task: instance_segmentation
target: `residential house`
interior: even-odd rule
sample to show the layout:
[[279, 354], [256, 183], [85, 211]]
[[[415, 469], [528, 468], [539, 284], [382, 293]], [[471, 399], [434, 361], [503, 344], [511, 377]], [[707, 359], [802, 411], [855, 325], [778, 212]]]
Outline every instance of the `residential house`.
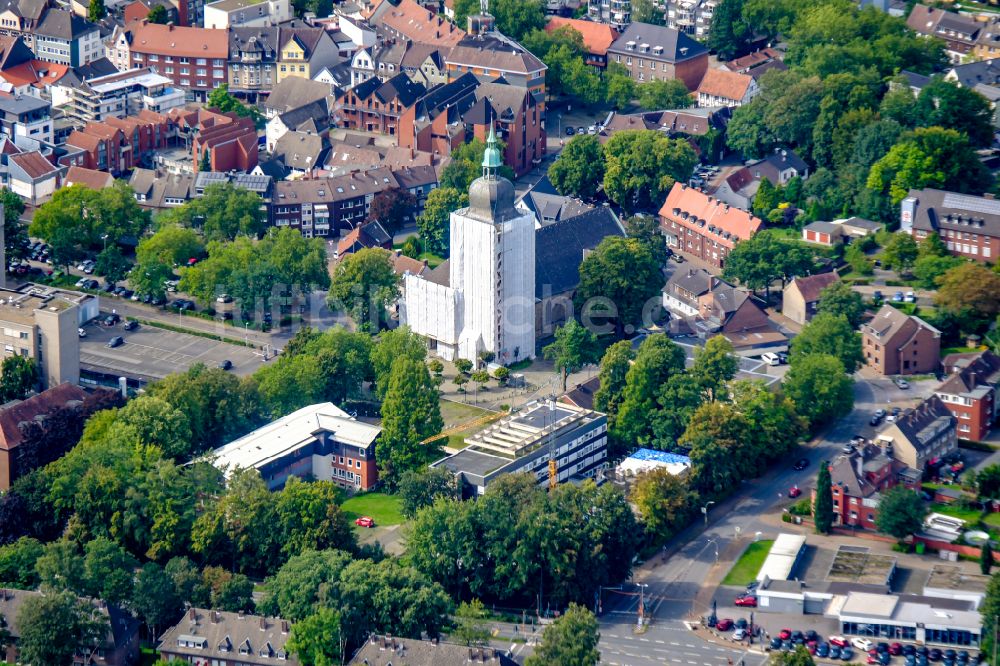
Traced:
[[594, 209], [595, 206], [575, 198], [561, 195], [557, 192], [546, 174], [516, 202], [516, 206], [519, 211], [534, 213], [538, 226], [544, 226], [572, 218]]
[[56, 167], [38, 151], [33, 151], [3, 156], [7, 172], [7, 186], [29, 206], [35, 207], [48, 200], [60, 185], [60, 170]]
[[435, 86], [445, 84], [447, 80], [445, 57], [447, 50], [441, 46], [409, 43], [400, 63], [402, 70], [412, 79], [422, 84], [429, 89]]
[[940, 335], [939, 331], [919, 317], [907, 315], [901, 311], [887, 304], [880, 309], [872, 320], [861, 326], [863, 354], [866, 366], [882, 376], [931, 373], [939, 369]]
[[455, 47], [466, 35], [463, 30], [434, 12], [423, 7], [413, 0], [402, 0], [396, 6], [387, 0], [382, 0], [373, 12], [369, 21], [386, 41], [409, 41], [447, 48]]
[[[277, 80], [277, 72], [279, 27], [231, 27], [228, 31], [229, 48], [228, 69], [229, 90], [235, 94], [243, 95], [253, 99], [258, 95], [272, 90]], [[288, 80], [298, 80], [296, 76]]]
[[101, 40], [99, 27], [68, 10], [51, 8], [47, 11], [41, 21], [33, 30], [34, 36], [33, 49], [38, 59], [45, 61], [76, 67], [87, 64], [92, 61], [104, 57], [104, 46]]
[[68, 98], [63, 109], [66, 115], [84, 124], [93, 121], [102, 121], [111, 117], [121, 118], [138, 114], [143, 108], [161, 114], [185, 104], [185, 91], [172, 85], [171, 79], [163, 76], [146, 67], [129, 70], [91, 79], [69, 88]]
[[911, 233], [918, 242], [932, 234], [937, 234], [952, 255], [983, 262], [993, 262], [1000, 254], [1000, 202], [988, 196], [982, 197], [926, 188], [921, 190], [911, 190], [901, 202], [900, 231]]
[[564, 27], [574, 30], [582, 35], [586, 63], [598, 69], [605, 69], [607, 65], [608, 50], [617, 39], [620, 34], [610, 25], [593, 21], [553, 16], [548, 19], [545, 30], [550, 33]]
[[588, 0], [588, 6], [587, 17], [592, 21], [609, 25], [619, 32], [625, 29], [631, 22], [631, 0]]
[[109, 116], [104, 121], [87, 123], [83, 128], [72, 132], [66, 142], [67, 153], [59, 159], [62, 166], [79, 166], [100, 171], [106, 171], [116, 176], [129, 171], [137, 166], [152, 163], [154, 154], [167, 147], [172, 127], [168, 116], [142, 109], [137, 115], [124, 118]]
[[414, 165], [412, 166], [390, 167], [400, 189], [407, 191], [414, 196], [416, 202], [410, 216], [414, 221], [423, 211], [428, 195], [438, 187], [438, 172], [432, 165]]
[[897, 419], [878, 434], [875, 442], [887, 450], [891, 449], [892, 456], [909, 467], [922, 473], [926, 470], [928, 465], [957, 451], [958, 447], [956, 432], [957, 419], [937, 395], [932, 395], [914, 409], [906, 409]]
[[276, 226], [287, 226], [297, 229], [306, 237], [318, 237], [337, 236], [341, 230], [349, 230], [362, 223], [367, 217], [370, 204], [376, 193], [398, 186], [398, 182], [389, 170], [383, 169], [368, 171], [330, 178], [283, 181], [275, 183], [275, 196], [272, 202], [271, 216]]
[[[72, 294], [68, 297], [62, 293], [48, 288], [30, 286], [20, 291], [0, 290], [0, 324], [3, 328], [3, 348], [0, 352], [0, 359], [16, 355], [33, 359], [38, 366], [41, 388], [51, 388], [67, 382], [73, 384], [79, 383], [79, 339], [77, 329], [82, 323], [78, 315], [82, 310], [90, 308], [96, 300], [89, 296], [78, 298], [80, 294]], [[88, 303], [85, 309], [81, 303]]]
[[408, 46], [406, 42], [394, 42], [378, 46], [373, 49], [372, 55], [374, 75], [384, 82], [392, 78], [403, 71], [402, 65], [402, 61]]
[[327, 100], [328, 110], [333, 110], [335, 106], [335, 100], [328, 85], [302, 77], [287, 77], [274, 85], [263, 104], [265, 117], [269, 120], [278, 115], [290, 112], [303, 107], [317, 100]]
[[169, 0], [132, 0], [123, 7], [122, 12], [123, 20], [126, 25], [134, 21], [140, 21], [147, 18], [153, 7], [162, 6], [166, 14], [166, 22], [176, 25], [181, 25], [178, 8]]
[[783, 54], [775, 48], [767, 47], [727, 62], [722, 65], [722, 68], [728, 71], [743, 74], [749, 74], [755, 69], [769, 63], [783, 61]]
[[538, 58], [516, 42], [497, 32], [488, 32], [464, 37], [454, 46], [444, 59], [449, 82], [468, 72], [495, 80], [500, 79], [512, 86], [527, 89], [532, 95], [540, 110], [544, 112], [545, 96], [545, 73], [548, 67]]
[[51, 117], [51, 106], [49, 102], [28, 96], [19, 95], [14, 97], [0, 97], [0, 136], [8, 138], [19, 147], [30, 149], [38, 149], [41, 145], [50, 148], [53, 142], [53, 121]]
[[1000, 381], [1000, 357], [988, 350], [974, 353], [952, 354], [945, 357], [942, 364], [949, 376], [934, 392], [954, 415], [958, 423], [958, 437], [969, 440], [981, 441], [987, 438], [1000, 408], [997, 403], [996, 389]]
[[[73, 666], [84, 666], [90, 664], [100, 664], [104, 666], [131, 666], [139, 661], [140, 653], [139, 646], [140, 622], [127, 611], [98, 599], [86, 599], [87, 603], [94, 607], [90, 618], [101, 624], [102, 634], [97, 644], [80, 645], [69, 663]], [[45, 592], [11, 589], [0, 589], [0, 617], [13, 642], [0, 652], [4, 663], [19, 663], [17, 645], [22, 632], [19, 622], [21, 610], [27, 599], [40, 597]]]
[[290, 623], [282, 619], [247, 614], [241, 611], [237, 613], [190, 607], [179, 622], [165, 631], [159, 639], [158, 651], [163, 661], [178, 661], [194, 664], [211, 664], [215, 666], [251, 666], [266, 665], [297, 666], [301, 663], [295, 654], [286, 648], [290, 632]]
[[746, 211], [732, 206], [682, 183], [675, 183], [659, 212], [661, 229], [666, 236], [668, 245], [678, 251], [690, 254], [720, 269], [724, 266], [726, 256], [740, 240], [748, 239], [761, 227], [762, 221]]
[[327, 401], [304, 407], [215, 450], [212, 463], [228, 477], [237, 469], [256, 469], [270, 490], [281, 490], [290, 477], [309, 477], [317, 480], [332, 481], [340, 486], [361, 492], [370, 490], [379, 483], [376, 459], [376, 441], [381, 431], [379, 427], [356, 419]]
[[672, 28], [703, 41], [707, 38], [713, 15], [720, 0], [666, 0], [664, 14], [667, 27]]
[[710, 193], [727, 204], [750, 210], [753, 206], [753, 202], [762, 180], [766, 178], [774, 185], [785, 185], [788, 181], [797, 176], [803, 179], [808, 177], [808, 165], [791, 150], [779, 148], [764, 158], [737, 169], [727, 176], [716, 189]]
[[342, 61], [338, 47], [324, 28], [311, 27], [294, 20], [280, 27], [278, 41], [279, 42], [276, 84], [288, 77], [300, 77], [308, 79], [323, 69], [333, 67]]
[[289, 20], [293, 17], [290, 0], [217, 0], [204, 6], [204, 28], [259, 27], [278, 25]]
[[45, 420], [48, 415], [65, 408], [73, 409], [82, 404], [88, 395], [80, 387], [67, 382], [52, 387], [26, 399], [13, 401], [0, 406], [0, 491], [8, 491], [13, 482], [40, 466], [52, 461], [50, 456], [45, 456], [49, 452], [42, 451], [42, 459], [38, 459], [36, 452], [28, 452], [19, 447], [25, 435], [20, 424]]
[[240, 117], [234, 112], [221, 113], [215, 112], [214, 117], [203, 122], [201, 129], [192, 139], [191, 150], [195, 172], [201, 169], [201, 163], [207, 153], [211, 171], [234, 171], [251, 172], [258, 163], [258, 144], [256, 128], [252, 119]]
[[[404, 281], [407, 275], [430, 279], [430, 276], [441, 271], [433, 271], [429, 266], [427, 260], [420, 260], [412, 258], [402, 254], [399, 250], [393, 250], [390, 259], [394, 273]], [[445, 266], [447, 262], [438, 266]]]
[[714, 68], [707, 70], [697, 89], [697, 103], [699, 107], [739, 107], [749, 103], [759, 91], [759, 86], [754, 78], [746, 74], [742, 74]]
[[[901, 483], [900, 471], [906, 466], [878, 446], [867, 444], [847, 455], [838, 456], [829, 466], [834, 515], [834, 524], [872, 530], [877, 530], [876, 524], [880, 494]], [[815, 489], [812, 494], [815, 500]]]
[[70, 166], [63, 178], [63, 185], [67, 187], [75, 185], [82, 185], [87, 188], [96, 191], [110, 187], [114, 185], [115, 179], [109, 173], [77, 166]]
[[5, 0], [0, 6], [0, 34], [13, 37], [22, 36], [30, 49], [34, 44], [34, 30], [41, 20], [49, 4], [43, 0]]
[[338, 102], [338, 116], [341, 127], [396, 136], [401, 114], [412, 108], [426, 92], [423, 85], [412, 81], [406, 74], [400, 73], [384, 83], [376, 77], [371, 78], [344, 92], [342, 97]]
[[445, 84], [434, 87], [418, 100], [415, 105], [400, 117], [401, 128], [397, 135], [398, 145], [402, 147], [449, 156], [453, 149], [465, 141], [466, 127], [462, 117], [475, 101], [475, 91], [481, 81], [473, 74], [467, 73]]
[[499, 82], [481, 83], [475, 90], [476, 102], [463, 115], [462, 119], [466, 127], [471, 127], [473, 137], [485, 141], [490, 131], [495, 131], [497, 137], [506, 144], [503, 155], [504, 163], [511, 167], [518, 177], [537, 167], [545, 157], [547, 150], [544, 122], [544, 108], [533, 93], [528, 89]]
[[127, 56], [127, 68], [148, 67], [172, 80], [174, 85], [189, 91], [197, 101], [205, 101], [210, 92], [228, 81], [227, 68], [229, 39], [226, 30], [153, 24], [143, 20], [116, 31], [113, 40], [111, 50], [117, 54]]
[[335, 257], [339, 259], [363, 249], [380, 248], [391, 251], [393, 247], [393, 236], [382, 225], [379, 221], [375, 220], [370, 222], [359, 225], [342, 237], [337, 243]]
[[320, 167], [324, 162], [329, 146], [325, 136], [315, 133], [295, 131], [284, 133], [276, 142], [271, 153], [273, 158], [281, 162], [286, 168], [291, 176], [299, 176], [307, 174]]
[[516, 666], [517, 662], [494, 647], [471, 648], [464, 645], [452, 644], [435, 641], [425, 641], [392, 637], [373, 634], [348, 663], [351, 666], [388, 666], [403, 659], [408, 666], [463, 666], [467, 664], [484, 664], [490, 666]]
[[816, 314], [822, 291], [839, 280], [838, 274], [832, 271], [809, 276], [796, 277], [787, 284], [783, 290], [782, 315], [801, 325], [805, 325]]
[[307, 103], [302, 106], [274, 116], [267, 123], [265, 129], [265, 138], [267, 151], [273, 152], [277, 141], [285, 134], [290, 131], [296, 131], [324, 135], [328, 133], [330, 122], [330, 115], [327, 98], [322, 98]]
[[921, 4], [915, 4], [906, 21], [908, 27], [920, 35], [938, 38], [945, 43], [946, 52], [952, 61], [957, 64], [972, 53], [985, 25], [971, 16]]
[[659, 80], [680, 80], [692, 91], [697, 89], [708, 68], [708, 49], [687, 35], [675, 29], [643, 23], [631, 23], [608, 50], [608, 62], [619, 64], [627, 69], [632, 79], [640, 83]]
[[821, 221], [815, 221], [804, 226], [802, 230], [802, 240], [806, 242], [822, 245], [829, 247], [840, 244], [843, 239], [843, 227], [833, 222]]
[[594, 409], [594, 395], [600, 388], [600, 376], [594, 376], [572, 388], [558, 398], [559, 402], [566, 403], [584, 409]]
[[556, 327], [562, 325], [574, 316], [573, 297], [580, 281], [579, 268], [587, 254], [593, 251], [605, 238], [625, 235], [624, 225], [609, 207], [600, 206], [537, 228], [535, 232], [535, 323], [536, 335], [540, 338], [553, 334]]
[[195, 175], [188, 173], [170, 173], [149, 169], [137, 168], [132, 171], [129, 180], [129, 185], [133, 189], [135, 197], [141, 207], [157, 210], [162, 210], [179, 207], [194, 198]]

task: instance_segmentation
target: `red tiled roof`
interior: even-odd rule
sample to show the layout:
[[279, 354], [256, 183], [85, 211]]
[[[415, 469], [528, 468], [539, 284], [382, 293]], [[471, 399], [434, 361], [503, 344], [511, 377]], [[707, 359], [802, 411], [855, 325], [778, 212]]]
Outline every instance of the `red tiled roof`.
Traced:
[[12, 450], [21, 442], [21, 434], [18, 424], [32, 420], [37, 416], [45, 414], [72, 401], [83, 401], [87, 395], [81, 388], [69, 383], [63, 383], [25, 400], [0, 408], [0, 449]]
[[709, 238], [730, 249], [740, 240], [748, 239], [760, 228], [762, 221], [748, 212], [727, 204], [696, 189], [678, 182], [674, 184], [659, 212], [660, 217], [670, 220]]
[[9, 160], [18, 165], [31, 178], [36, 179], [57, 171], [56, 167], [37, 151], [33, 151], [9, 156]]
[[698, 93], [720, 97], [725, 99], [738, 101], [744, 98], [753, 80], [750, 76], [718, 69], [708, 69], [705, 74], [697, 90]]
[[546, 32], [550, 33], [562, 27], [569, 27], [582, 34], [584, 46], [589, 53], [597, 55], [606, 55], [608, 49], [619, 36], [616, 30], [609, 25], [585, 20], [557, 17], [551, 17], [545, 27]]
[[228, 38], [227, 31], [223, 29], [212, 29], [154, 24], [143, 21], [138, 21], [127, 27], [132, 33], [131, 49], [133, 53], [151, 53], [185, 57], [223, 59], [228, 59]]
[[793, 281], [806, 303], [813, 303], [819, 301], [821, 291], [839, 280], [838, 273], [832, 272], [800, 277], [796, 277]]
[[0, 73], [0, 77], [15, 87], [26, 85], [41, 87], [58, 82], [68, 72], [70, 66], [52, 63], [37, 60], [19, 64], [4, 70]]
[[376, 21], [414, 41], [420, 43], [454, 47], [466, 36], [465, 32], [443, 17], [423, 7], [412, 0], [402, 0], [398, 6], [388, 8]]
[[82, 149], [88, 151], [96, 150], [102, 140], [98, 137], [80, 130], [74, 130], [67, 139], [67, 145]]
[[89, 189], [98, 190], [108, 187], [114, 184], [114, 179], [109, 173], [85, 168], [77, 166], [70, 166], [63, 183], [67, 186], [78, 184], [83, 185]]

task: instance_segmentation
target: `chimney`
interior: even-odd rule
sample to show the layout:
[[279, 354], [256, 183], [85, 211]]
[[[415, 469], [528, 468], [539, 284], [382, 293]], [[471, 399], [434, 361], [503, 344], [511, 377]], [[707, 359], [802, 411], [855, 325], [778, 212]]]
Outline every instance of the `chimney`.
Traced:
[[982, 195], [984, 199], [988, 199], [991, 200], [995, 199], [995, 194], [991, 192], [987, 192]]
[[284, 635], [288, 634], [289, 630], [289, 623], [285, 620], [281, 620], [281, 633]]
[[260, 631], [265, 631], [266, 629], [266, 620], [263, 616], [259, 618], [259, 627]]
[[244, 617], [244, 612], [243, 610], [239, 610], [238, 613], [238, 617], [239, 619], [243, 619]]
[[188, 617], [191, 622], [195, 622], [196, 620], [196, 611], [194, 608], [190, 608], [188, 612]]
[[211, 613], [211, 620], [212, 624], [216, 624], [220, 622], [221, 617], [218, 611], [213, 610]]

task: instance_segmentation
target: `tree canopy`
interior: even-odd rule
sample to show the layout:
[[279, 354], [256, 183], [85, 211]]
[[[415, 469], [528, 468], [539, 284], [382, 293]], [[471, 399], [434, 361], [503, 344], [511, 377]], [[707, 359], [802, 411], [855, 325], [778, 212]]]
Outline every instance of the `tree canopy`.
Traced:
[[607, 196], [629, 213], [646, 210], [657, 210], [661, 204], [675, 181], [687, 182], [697, 161], [696, 153], [685, 139], [672, 139], [660, 132], [651, 130], [628, 130], [615, 133], [604, 146], [605, 166], [603, 185]]

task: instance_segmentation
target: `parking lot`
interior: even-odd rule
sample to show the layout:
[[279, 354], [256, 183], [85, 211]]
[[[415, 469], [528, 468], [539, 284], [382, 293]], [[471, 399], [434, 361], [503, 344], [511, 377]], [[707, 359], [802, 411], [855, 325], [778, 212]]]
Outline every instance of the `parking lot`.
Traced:
[[[133, 331], [124, 331], [122, 322], [110, 328], [99, 324], [100, 318], [84, 326], [86, 337], [81, 339], [81, 366], [85, 369], [114, 373], [143, 381], [160, 379], [172, 373], [181, 372], [198, 362], [214, 368], [227, 359], [232, 364], [231, 372], [241, 375], [251, 374], [262, 362], [262, 357], [252, 349], [184, 333], [179, 333], [144, 325]], [[124, 344], [113, 349], [107, 347], [108, 340], [119, 335], [124, 339]]]

